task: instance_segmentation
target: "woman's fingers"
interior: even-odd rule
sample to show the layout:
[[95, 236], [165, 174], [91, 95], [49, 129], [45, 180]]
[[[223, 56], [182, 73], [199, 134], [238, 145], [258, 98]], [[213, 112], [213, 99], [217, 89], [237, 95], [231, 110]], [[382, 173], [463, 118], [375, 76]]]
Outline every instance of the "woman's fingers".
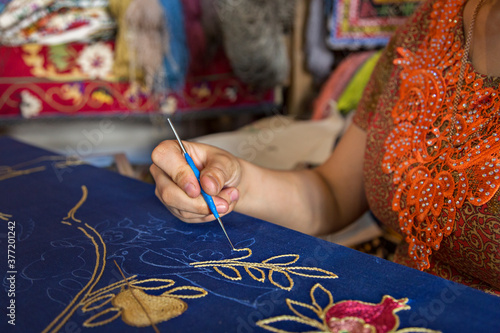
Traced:
[[[213, 220], [214, 218], [200, 192], [200, 185], [193, 172], [187, 163], [176, 141], [165, 141], [156, 147], [152, 154], [153, 163], [149, 169], [156, 183], [156, 195], [163, 204], [176, 216], [186, 222], [204, 222]], [[239, 197], [239, 192], [236, 187], [241, 177], [241, 168], [237, 159], [228, 153], [214, 147], [200, 144], [185, 143], [185, 146], [193, 160], [201, 172], [201, 183], [204, 191], [213, 197], [214, 203], [220, 216], [226, 214], [233, 210]]]

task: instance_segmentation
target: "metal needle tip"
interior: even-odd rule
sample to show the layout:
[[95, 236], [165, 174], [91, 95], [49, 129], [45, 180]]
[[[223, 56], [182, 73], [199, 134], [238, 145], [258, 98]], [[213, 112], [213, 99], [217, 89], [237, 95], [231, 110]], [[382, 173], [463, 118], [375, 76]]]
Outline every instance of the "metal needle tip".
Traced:
[[233, 245], [228, 235], [222, 222], [220, 218], [217, 218], [218, 221], [223, 230], [223, 231], [229, 242], [233, 250], [236, 250]]
[[167, 120], [178, 142], [184, 154], [186, 154], [187, 153], [183, 144], [174, 127], [171, 121], [170, 122], [170, 118], [167, 118]]

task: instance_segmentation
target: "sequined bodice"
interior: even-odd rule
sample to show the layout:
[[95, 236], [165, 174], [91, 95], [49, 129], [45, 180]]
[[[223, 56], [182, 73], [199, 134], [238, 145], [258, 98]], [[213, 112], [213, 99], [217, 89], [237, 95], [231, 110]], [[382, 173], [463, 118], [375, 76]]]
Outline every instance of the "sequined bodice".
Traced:
[[[399, 45], [394, 45], [392, 60], [394, 66], [385, 95], [376, 100], [378, 113], [373, 116], [370, 126], [366, 170], [367, 192], [377, 186], [383, 186], [382, 178], [391, 184], [386, 197], [377, 198], [368, 192], [370, 204], [374, 206], [374, 213], [400, 230], [409, 246], [408, 255], [420, 270], [431, 267], [431, 256], [445, 244], [447, 254], [465, 249], [475, 242], [473, 251], [466, 253], [460, 265], [470, 259], [473, 268], [474, 264], [493, 267], [498, 272], [500, 268], [500, 229], [497, 192], [500, 185], [500, 135], [496, 133], [500, 125], [500, 79], [479, 75], [469, 63], [466, 67], [465, 80], [456, 118], [457, 135], [450, 138], [452, 109], [463, 52], [462, 12], [464, 1], [449, 0], [445, 1], [434, 1], [432, 10], [426, 19], [409, 28], [409, 33]], [[479, 218], [481, 223], [477, 241], [462, 233], [467, 229], [473, 234], [479, 231], [470, 223]], [[370, 165], [377, 164], [382, 168], [374, 170]], [[490, 253], [483, 253], [487, 247]], [[489, 234], [486, 238], [481, 233]]]

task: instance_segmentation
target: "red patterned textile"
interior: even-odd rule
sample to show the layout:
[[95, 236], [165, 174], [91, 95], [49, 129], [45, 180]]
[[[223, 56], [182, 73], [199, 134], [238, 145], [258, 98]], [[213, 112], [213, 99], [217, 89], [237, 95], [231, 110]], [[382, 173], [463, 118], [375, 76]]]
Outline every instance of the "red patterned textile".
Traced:
[[262, 104], [274, 104], [274, 91], [257, 93], [234, 77], [228, 61], [222, 52], [211, 64], [195, 75], [188, 74], [184, 88], [180, 91], [170, 91], [161, 96], [161, 100], [138, 85], [119, 81], [113, 76], [112, 69], [114, 42], [99, 42], [94, 44], [73, 43], [53, 46], [29, 44], [18, 47], [0, 46], [0, 118], [33, 117], [78, 115], [79, 116], [96, 115], [100, 116], [124, 113], [139, 114], [154, 112], [172, 113], [217, 108], [255, 106]]
[[368, 137], [365, 166], [366, 193], [373, 213], [382, 221], [403, 234], [408, 245], [405, 253], [399, 250], [396, 260], [437, 275], [489, 291], [500, 290], [500, 206], [498, 189], [500, 185], [500, 139], [497, 135], [498, 129], [500, 78], [486, 76], [475, 71], [470, 62], [466, 68], [466, 78], [459, 105], [457, 117], [458, 136], [450, 137], [452, 108], [464, 47], [462, 13], [465, 0], [457, 1], [453, 0], [441, 1], [434, 0], [428, 2], [400, 29], [400, 33], [390, 43], [370, 81], [354, 121], [367, 131]]

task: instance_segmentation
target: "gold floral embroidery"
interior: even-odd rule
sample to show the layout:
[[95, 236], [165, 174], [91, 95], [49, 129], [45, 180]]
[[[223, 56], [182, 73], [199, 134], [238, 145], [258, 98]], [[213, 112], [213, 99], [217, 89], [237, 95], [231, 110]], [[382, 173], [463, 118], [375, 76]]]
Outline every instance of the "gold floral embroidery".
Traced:
[[[203, 288], [188, 286], [171, 288], [176, 283], [170, 279], [157, 279], [135, 280], [136, 276], [124, 279], [110, 286], [98, 290], [92, 293], [86, 301], [82, 303], [81, 310], [85, 313], [102, 309], [106, 305], [111, 303], [111, 307], [103, 310], [86, 320], [83, 325], [86, 327], [95, 327], [105, 325], [113, 321], [121, 315], [123, 321], [131, 326], [140, 327], [152, 326], [180, 315], [186, 311], [188, 307], [187, 303], [180, 298], [191, 299], [203, 297], [208, 294]], [[146, 293], [145, 290], [166, 290], [160, 295], [151, 295]], [[149, 283], [163, 283], [157, 287], [150, 287], [142, 286]], [[119, 293], [115, 294], [110, 291], [120, 289]], [[109, 313], [115, 312], [114, 316], [109, 317]], [[183, 291], [188, 291], [188, 294], [182, 294]]]
[[[79, 308], [84, 313], [99, 310], [111, 303], [110, 307], [92, 316], [84, 322], [84, 327], [94, 327], [108, 324], [121, 316], [123, 321], [129, 325], [139, 327], [151, 326], [156, 329], [156, 324], [180, 315], [187, 310], [187, 304], [180, 299], [189, 299], [203, 297], [208, 294], [203, 288], [186, 286], [172, 288], [176, 282], [170, 279], [153, 279], [137, 280], [135, 275], [94, 291], [95, 287], [100, 280], [106, 266], [107, 248], [100, 234], [91, 226], [75, 217], [78, 210], [85, 202], [88, 196], [88, 189], [83, 184], [81, 200], [71, 209], [61, 223], [70, 226], [75, 226], [94, 244], [96, 260], [93, 273], [89, 281], [77, 294], [62, 312], [45, 328], [42, 332], [58, 332]], [[144, 291], [149, 290], [166, 290], [160, 295], [150, 295]], [[147, 286], [152, 283], [161, 283], [161, 286]], [[111, 292], [120, 289], [117, 294]], [[111, 317], [107, 314], [115, 312]], [[181, 294], [187, 290], [188, 294]]]
[[[331, 332], [390, 333], [417, 332], [436, 333], [438, 332], [430, 329], [416, 327], [399, 329], [400, 323], [399, 316], [395, 315], [398, 311], [410, 309], [407, 298], [396, 300], [391, 296], [385, 295], [381, 302], [377, 304], [359, 301], [351, 300], [334, 303], [332, 293], [317, 282], [310, 291], [311, 304], [303, 303], [290, 299], [286, 299], [286, 303], [293, 315], [282, 315], [258, 321], [257, 325], [271, 332], [284, 333], [290, 333], [286, 329], [280, 328], [282, 324], [291, 323], [295, 325], [300, 324], [300, 327], [309, 326], [315, 330], [305, 330], [302, 332]], [[299, 332], [295, 329], [293, 332]]]
[[[259, 263], [241, 261], [252, 256], [252, 251], [248, 248], [234, 250], [242, 252], [246, 250], [247, 254], [239, 258], [214, 261], [209, 261], [190, 263], [195, 267], [212, 267], [215, 271], [226, 279], [235, 280], [241, 280], [242, 276], [237, 267], [242, 267], [252, 279], [264, 283], [266, 279], [266, 274], [263, 270], [268, 270], [268, 279], [274, 285], [282, 289], [289, 291], [294, 287], [294, 281], [289, 274], [310, 278], [333, 279], [339, 277], [335, 274], [326, 270], [314, 267], [309, 267], [291, 266], [299, 260], [300, 256], [296, 254], [288, 254], [275, 256], [267, 259]], [[289, 285], [283, 285], [276, 281], [277, 277], [285, 278]]]

